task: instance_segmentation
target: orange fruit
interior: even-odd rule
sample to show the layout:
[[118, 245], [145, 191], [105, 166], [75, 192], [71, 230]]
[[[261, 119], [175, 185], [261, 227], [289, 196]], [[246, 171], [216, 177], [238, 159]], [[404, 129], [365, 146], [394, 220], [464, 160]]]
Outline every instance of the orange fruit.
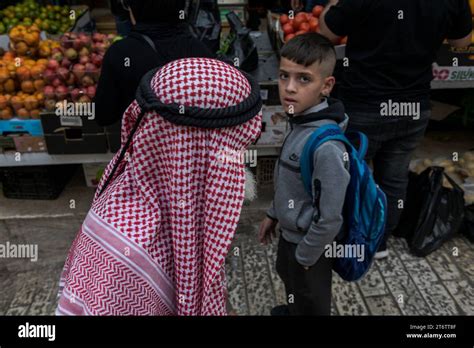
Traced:
[[19, 118], [24, 119], [28, 119], [30, 116], [30, 114], [28, 110], [24, 108], [21, 108], [16, 111]]
[[9, 79], [10, 75], [9, 70], [5, 68], [0, 68], [0, 83], [4, 83], [5, 82]]
[[8, 103], [7, 99], [4, 95], [0, 95], [0, 109], [5, 109], [8, 105]]
[[42, 92], [44, 88], [45, 84], [43, 80], [39, 79], [38, 79], [36, 80], [35, 80], [33, 84], [34, 84], [34, 87], [37, 92]]
[[35, 109], [30, 111], [30, 117], [33, 119], [39, 119], [40, 117], [40, 111], [39, 109]]
[[14, 93], [15, 91], [15, 85], [14, 80], [10, 78], [4, 84], [4, 86], [5, 92], [10, 93]]
[[24, 66], [21, 66], [17, 68], [16, 73], [20, 80], [21, 81], [27, 80], [31, 78], [31, 75], [30, 70], [28, 67]]
[[15, 48], [16, 53], [21, 56], [24, 56], [28, 53], [29, 49], [28, 45], [25, 42], [21, 41], [16, 43]]
[[25, 108], [29, 111], [33, 110], [38, 108], [38, 100], [33, 96], [29, 96], [25, 98], [24, 102]]
[[11, 99], [11, 107], [12, 105], [13, 109], [18, 110], [22, 108], [23, 108], [24, 104], [23, 99], [19, 96], [13, 96]]
[[12, 111], [11, 107], [6, 107], [6, 108], [1, 110], [0, 113], [0, 118], [1, 118], [5, 120], [11, 119], [13, 116], [13, 109]]
[[31, 80], [26, 80], [21, 83], [21, 90], [26, 93], [34, 93], [35, 91], [35, 87]]

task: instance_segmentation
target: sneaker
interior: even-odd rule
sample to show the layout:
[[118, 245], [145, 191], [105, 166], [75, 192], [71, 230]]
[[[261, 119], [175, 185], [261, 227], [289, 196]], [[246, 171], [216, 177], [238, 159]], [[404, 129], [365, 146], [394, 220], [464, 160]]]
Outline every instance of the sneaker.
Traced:
[[271, 313], [270, 311], [271, 316], [289, 316], [289, 310], [288, 305], [280, 305], [271, 309]]
[[383, 250], [379, 251], [374, 255], [374, 259], [382, 259], [387, 258], [389, 254], [388, 249]]

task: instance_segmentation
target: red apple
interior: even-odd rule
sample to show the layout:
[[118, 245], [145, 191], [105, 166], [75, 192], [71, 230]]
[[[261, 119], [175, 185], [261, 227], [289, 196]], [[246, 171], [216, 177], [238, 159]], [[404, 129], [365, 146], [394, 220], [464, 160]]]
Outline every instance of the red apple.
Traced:
[[56, 72], [50, 69], [46, 69], [44, 72], [43, 76], [46, 82], [47, 83], [51, 83], [56, 77]]
[[72, 63], [69, 59], [65, 58], [64, 57], [61, 63], [61, 66], [65, 68], [71, 68], [69, 67], [73, 64]]
[[45, 107], [47, 111], [54, 111], [56, 107], [56, 101], [53, 99], [47, 99], [45, 102]]
[[52, 85], [52, 86], [57, 87], [61, 86], [64, 83], [57, 77], [53, 80]]
[[55, 91], [57, 96], [58, 100], [62, 100], [66, 99], [68, 94], [68, 90], [65, 86], [61, 85], [57, 87]]
[[71, 97], [73, 101], [77, 101], [80, 98], [81, 94], [79, 89], [78, 88], [74, 88], [71, 92]]
[[94, 97], [96, 93], [96, 87], [94, 86], [89, 86], [86, 91], [87, 96], [92, 100]]
[[94, 53], [93, 52], [91, 59], [92, 63], [97, 67], [100, 68], [102, 64], [103, 58], [101, 55]]
[[73, 67], [73, 72], [77, 78], [77, 79], [81, 79], [84, 76], [85, 72], [85, 66], [81, 64], [75, 64]]
[[91, 77], [87, 75], [83, 77], [81, 81], [83, 86], [86, 87], [94, 86], [95, 82], [92, 77]]
[[62, 61], [64, 57], [62, 52], [61, 51], [57, 51], [52, 54], [52, 59], [56, 60], [56, 61], [60, 62]]
[[66, 50], [65, 54], [68, 59], [72, 61], [73, 61], [77, 59], [78, 55], [76, 50], [72, 48], [70, 48]]
[[59, 69], [58, 67], [57, 73], [59, 77], [62, 81], [66, 81], [69, 77], [69, 70], [67, 68], [61, 67]]
[[83, 45], [83, 47], [87, 47], [90, 46], [91, 42], [91, 37], [83, 33], [82, 32], [79, 36], [79, 38], [81, 41]]
[[84, 56], [80, 56], [79, 63], [85, 65], [89, 63], [90, 61], [90, 60], [89, 56], [85, 55]]
[[47, 85], [46, 87], [45, 85], [43, 92], [44, 96], [48, 99], [54, 98], [55, 94], [55, 90], [53, 86]]
[[78, 101], [81, 103], [90, 103], [91, 101], [91, 99], [86, 95], [82, 95], [79, 99]]
[[47, 68], [52, 70], [55, 71], [58, 67], [59, 69], [59, 63], [58, 61], [54, 59], [50, 59], [47, 64]]
[[76, 82], [76, 76], [75, 78], [74, 74], [70, 73], [68, 77], [68, 78], [65, 83], [66, 83], [67, 86], [74, 86]]

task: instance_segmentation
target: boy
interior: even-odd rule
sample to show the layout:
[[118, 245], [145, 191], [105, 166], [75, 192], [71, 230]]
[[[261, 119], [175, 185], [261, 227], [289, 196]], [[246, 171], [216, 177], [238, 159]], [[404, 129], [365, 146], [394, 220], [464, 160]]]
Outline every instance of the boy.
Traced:
[[348, 120], [341, 102], [328, 97], [336, 81], [332, 75], [336, 61], [336, 55], [332, 42], [317, 33], [309, 33], [298, 36], [291, 40], [282, 48], [281, 55], [279, 86], [280, 100], [290, 119], [291, 130], [285, 140], [275, 172], [275, 192], [274, 199], [266, 217], [261, 224], [259, 232], [259, 241], [265, 244], [271, 241], [278, 221], [280, 226], [280, 238], [278, 247], [276, 268], [285, 285], [287, 296], [288, 306], [278, 306], [272, 310], [272, 315], [330, 315], [332, 271], [333, 261], [324, 255], [325, 246], [331, 244], [340, 231], [343, 222], [342, 213], [346, 190], [350, 179], [348, 168], [349, 162], [344, 160], [345, 146], [337, 141], [330, 141], [320, 146], [314, 153], [314, 171], [312, 177], [312, 198], [305, 190], [301, 177], [299, 159], [306, 142], [312, 133], [319, 127], [329, 124], [338, 124], [343, 130], [347, 127]]

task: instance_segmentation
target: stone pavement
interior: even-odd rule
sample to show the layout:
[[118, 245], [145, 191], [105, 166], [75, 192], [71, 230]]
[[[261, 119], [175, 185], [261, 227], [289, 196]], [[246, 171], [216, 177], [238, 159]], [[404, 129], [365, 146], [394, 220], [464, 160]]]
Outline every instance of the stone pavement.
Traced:
[[[392, 252], [388, 259], [377, 261], [365, 279], [356, 283], [343, 282], [336, 274], [333, 281], [333, 315], [474, 315], [474, 246], [462, 237], [457, 237], [426, 258], [418, 258], [409, 254], [404, 240], [391, 239], [389, 245]], [[70, 216], [50, 218], [6, 219], [0, 220], [0, 243], [38, 244], [39, 258], [37, 262], [21, 259], [0, 259], [0, 315], [53, 315], [56, 304], [57, 284], [67, 251], [84, 217], [83, 213]], [[243, 212], [236, 237], [227, 259], [228, 286], [232, 305], [239, 315], [268, 315], [272, 307], [285, 301], [283, 285], [275, 271], [276, 242], [266, 248], [257, 243], [256, 237], [263, 210], [246, 207]], [[453, 248], [458, 248], [458, 256], [453, 256]]]

